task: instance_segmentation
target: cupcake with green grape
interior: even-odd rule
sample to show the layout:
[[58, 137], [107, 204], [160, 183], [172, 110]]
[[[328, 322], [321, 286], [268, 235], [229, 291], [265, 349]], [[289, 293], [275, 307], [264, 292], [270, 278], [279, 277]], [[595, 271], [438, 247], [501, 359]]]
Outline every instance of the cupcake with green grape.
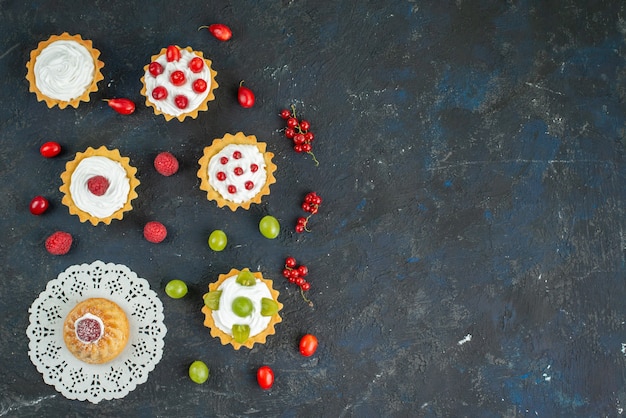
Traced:
[[210, 329], [211, 336], [219, 339], [223, 345], [231, 345], [237, 350], [244, 346], [251, 349], [255, 343], [264, 344], [268, 336], [275, 334], [275, 325], [283, 321], [278, 312], [283, 308], [283, 304], [278, 301], [279, 292], [273, 288], [273, 281], [262, 277], [261, 272], [252, 272], [246, 268], [242, 270], [232, 269], [228, 274], [220, 274], [217, 281], [208, 285], [209, 292], [203, 295], [204, 305], [201, 309], [205, 316], [204, 325]]

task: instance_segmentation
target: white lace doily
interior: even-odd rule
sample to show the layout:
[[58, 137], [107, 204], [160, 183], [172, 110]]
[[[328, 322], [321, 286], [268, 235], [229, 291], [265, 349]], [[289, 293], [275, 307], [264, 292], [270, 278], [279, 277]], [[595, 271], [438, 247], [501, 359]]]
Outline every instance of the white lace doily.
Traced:
[[[91, 264], [73, 265], [63, 272], [55, 279], [49, 281], [45, 289], [29, 308], [30, 322], [27, 331], [29, 342], [29, 357], [47, 384], [52, 385], [67, 398], [97, 403], [104, 399], [123, 398], [139, 384], [144, 383], [162, 356], [166, 331], [162, 303], [145, 279], [139, 277], [126, 266], [96, 261]], [[90, 364], [80, 361], [68, 351], [63, 339], [63, 324], [66, 316], [77, 303], [90, 297], [104, 297], [116, 303], [126, 312], [130, 326], [130, 335], [128, 343], [121, 354], [110, 362], [99, 365]]]

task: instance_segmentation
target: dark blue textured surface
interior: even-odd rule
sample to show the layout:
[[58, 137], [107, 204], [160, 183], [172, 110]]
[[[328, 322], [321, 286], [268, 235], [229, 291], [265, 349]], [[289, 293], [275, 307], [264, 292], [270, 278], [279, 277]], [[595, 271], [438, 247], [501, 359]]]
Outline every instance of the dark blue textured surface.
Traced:
[[[626, 284], [626, 163], [626, 3], [618, 1], [459, 1], [454, 2], [370, 1], [149, 2], [144, 5], [123, 1], [23, 2], [0, 0], [0, 169], [2, 174], [0, 280], [0, 416], [422, 416], [426, 417], [621, 416], [625, 404]], [[96, 260], [124, 264], [149, 281], [163, 300], [168, 330], [163, 359], [145, 383], [122, 399], [93, 404], [67, 400], [46, 384], [28, 358], [28, 308], [49, 281], [69, 266]], [[248, 265], [277, 280], [285, 310], [276, 334], [263, 346], [236, 352], [211, 338], [202, 324], [201, 295], [218, 274]], [[139, 196], [131, 213], [109, 226], [82, 224], [60, 204], [59, 175], [75, 153], [99, 144], [119, 149], [138, 168]], [[276, 154], [277, 182], [261, 205], [235, 213], [217, 208], [198, 188], [197, 161], [212, 139], [237, 130], [256, 135]], [[66, 30], [92, 40], [105, 64], [99, 91], [77, 109], [49, 109], [28, 91], [25, 63], [38, 42]], [[151, 55], [173, 43], [203, 51], [218, 70], [216, 100], [195, 120], [167, 122], [142, 105], [140, 76]], [[277, 112], [293, 103], [311, 123], [317, 138], [313, 148], [321, 166], [291, 150]], [[290, 254], [310, 267], [313, 309], [280, 276], [282, 261]], [[323, 210], [311, 220], [312, 233], [299, 236], [291, 233], [303, 195], [314, 189], [324, 198]], [[44, 238], [58, 228], [72, 233], [77, 241], [68, 256], [52, 257], [43, 248]], [[176, 154], [182, 170], [170, 179], [158, 175], [151, 166], [155, 155], [164, 149]], [[257, 233], [256, 223], [267, 212], [279, 218], [283, 228], [279, 239], [268, 242]], [[145, 241], [140, 231], [147, 220], [159, 220], [169, 228], [168, 240], [156, 246]], [[128, 96], [140, 105], [129, 118], [115, 114], [99, 99]], [[213, 375], [201, 387], [190, 382], [185, 368], [197, 358], [207, 361]], [[262, 364], [270, 364], [278, 377], [273, 390], [265, 392], [257, 388], [253, 373]], [[305, 331], [318, 335], [321, 347], [311, 359], [299, 356], [295, 344]], [[235, 34], [229, 43], [220, 43], [196, 27], [216, 22], [227, 23]], [[218, 227], [229, 233], [229, 248], [216, 255], [205, 245], [209, 232]], [[167, 298], [162, 288], [173, 277], [187, 281], [191, 293], [181, 301]], [[258, 94], [255, 108], [241, 109], [234, 98], [241, 79]], [[36, 194], [48, 196], [53, 206], [43, 217], [33, 217], [27, 203]], [[37, 152], [44, 140], [58, 140], [66, 151], [56, 159], [44, 160]]]

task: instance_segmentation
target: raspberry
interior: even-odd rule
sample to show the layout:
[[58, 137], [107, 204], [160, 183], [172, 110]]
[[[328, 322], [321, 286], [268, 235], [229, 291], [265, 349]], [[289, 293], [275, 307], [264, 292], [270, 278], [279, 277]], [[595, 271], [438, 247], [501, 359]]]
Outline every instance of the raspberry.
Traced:
[[46, 239], [45, 244], [46, 249], [50, 254], [57, 255], [63, 255], [68, 253], [72, 244], [73, 240], [72, 235], [66, 232], [61, 231], [57, 231], [51, 235]]
[[151, 221], [146, 224], [144, 228], [144, 236], [147, 241], [154, 243], [160, 243], [165, 239], [167, 235], [167, 231], [165, 226], [159, 222], [155, 221]]
[[178, 171], [179, 164], [175, 156], [168, 152], [162, 152], [155, 157], [154, 163], [155, 169], [161, 174], [165, 176], [170, 176], [174, 174]]
[[98, 175], [92, 177], [88, 179], [87, 186], [89, 191], [93, 194], [97, 196], [101, 196], [105, 194], [108, 189], [110, 184], [108, 180], [104, 176]]

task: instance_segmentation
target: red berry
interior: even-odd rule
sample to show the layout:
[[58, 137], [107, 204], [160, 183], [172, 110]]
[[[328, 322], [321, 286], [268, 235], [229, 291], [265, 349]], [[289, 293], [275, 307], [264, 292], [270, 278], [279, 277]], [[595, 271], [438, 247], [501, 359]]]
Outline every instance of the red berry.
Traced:
[[291, 117], [291, 112], [287, 109], [282, 109], [280, 113], [280, 117], [283, 119], [287, 119]]
[[235, 175], [239, 176], [243, 174], [243, 169], [240, 167], [236, 167], [233, 171]]
[[290, 276], [290, 271], [292, 271], [286, 268], [284, 270], [283, 268], [282, 274], [285, 278], [289, 278]]
[[233, 155], [231, 156], [235, 159], [239, 159], [243, 156], [242, 155], [240, 151], [234, 151]]
[[303, 291], [309, 291], [311, 286], [309, 282], [304, 282], [301, 286], [301, 287]]
[[206, 81], [202, 79], [198, 79], [194, 81], [192, 85], [192, 89], [197, 93], [202, 93], [206, 90], [208, 86]]
[[274, 374], [272, 370], [269, 366], [263, 366], [258, 369], [257, 374], [257, 381], [259, 385], [262, 389], [266, 390], [271, 388], [274, 382]]
[[254, 183], [251, 181], [246, 181], [244, 185], [244, 186], [246, 189], [247, 190], [252, 190], [254, 187]]
[[148, 69], [150, 73], [151, 74], [155, 77], [163, 73], [164, 70], [162, 65], [158, 62], [154, 61], [156, 62], [151, 62]]
[[41, 196], [35, 196], [31, 201], [29, 207], [30, 212], [34, 215], [40, 215], [44, 213], [48, 208], [49, 206], [49, 202], [45, 197]]
[[182, 95], [177, 95], [174, 99], [174, 101], [176, 105], [179, 109], [185, 109], [188, 105], [188, 99], [186, 96]]
[[306, 284], [306, 280], [304, 278], [300, 277], [299, 277], [295, 280], [295, 284], [299, 286], [302, 286], [305, 282]]
[[213, 24], [208, 26], [200, 26], [197, 30], [205, 28], [208, 29], [211, 34], [217, 39], [221, 41], [228, 41], [232, 36], [232, 31], [227, 25], [221, 24]]
[[126, 115], [132, 114], [135, 110], [135, 104], [131, 100], [124, 98], [115, 98], [113, 99], [105, 100], [112, 109], [121, 114]]
[[253, 92], [248, 88], [242, 85], [243, 81], [240, 84], [238, 91], [238, 101], [240, 105], [244, 108], [250, 108], [254, 106], [255, 100], [255, 96]]
[[168, 152], [160, 152], [156, 157], [154, 161], [154, 167], [158, 173], [164, 176], [170, 176], [174, 174], [178, 171], [179, 167], [178, 161], [174, 155]]
[[303, 120], [301, 121], [300, 122], [300, 129], [303, 131], [308, 131], [310, 128], [310, 123], [308, 121], [304, 120]]
[[308, 212], [310, 211], [310, 207], [308, 203], [304, 202], [305, 203], [302, 203], [301, 207], [303, 211]]
[[161, 223], [156, 221], [150, 221], [145, 225], [143, 233], [146, 240], [152, 243], [160, 243], [166, 238], [167, 234], [167, 230], [165, 226]]
[[295, 129], [289, 127], [285, 129], [285, 136], [290, 139], [294, 138], [294, 137], [296, 133]]
[[299, 144], [294, 146], [294, 151], [298, 153], [302, 153], [303, 151], [303, 145]]
[[304, 217], [299, 217], [297, 220], [297, 224], [305, 226], [307, 222], [307, 219]]
[[227, 164], [229, 160], [227, 157], [223, 156], [222, 158], [221, 156], [220, 163], [223, 165]]
[[166, 54], [166, 60], [169, 62], [173, 62], [177, 61], [181, 58], [181, 54], [179, 49], [176, 45], [171, 45], [167, 47]]
[[170, 79], [173, 85], [177, 86], [181, 86], [185, 83], [186, 79], [184, 72], [180, 70], [175, 70], [177, 71], [172, 72], [170, 76]]
[[296, 269], [291, 269], [290, 271], [289, 278], [294, 280], [294, 281], [299, 277], [298, 272]]
[[233, 185], [229, 185], [227, 189], [230, 194], [235, 194], [237, 191], [236, 187]]
[[73, 239], [71, 234], [61, 231], [57, 231], [48, 237], [45, 242], [45, 247], [48, 252], [53, 255], [63, 255], [68, 253], [71, 247]]
[[295, 227], [295, 231], [298, 233], [303, 233], [305, 229], [304, 225], [300, 224], [297, 224]]
[[259, 167], [258, 166], [258, 165], [253, 163], [250, 167], [250, 171], [254, 173], [255, 172], [257, 172]]
[[298, 125], [298, 121], [296, 118], [292, 117], [288, 118], [290, 119], [287, 119], [287, 126], [291, 128], [296, 128]]
[[51, 141], [44, 143], [40, 148], [40, 153], [43, 157], [47, 158], [51, 158], [57, 156], [61, 151], [61, 147], [59, 143], [52, 141]]
[[305, 141], [308, 142], [312, 142], [314, 139], [314, 134], [311, 132], [307, 132], [303, 135], [305, 135]]
[[107, 178], [100, 175], [90, 177], [87, 182], [87, 187], [90, 192], [96, 196], [103, 196], [108, 189], [110, 184]]
[[204, 63], [205, 64], [203, 59], [199, 57], [195, 57], [190, 60], [190, 61], [188, 65], [189, 69], [194, 73], [198, 73], [202, 71], [204, 67]]
[[302, 151], [305, 152], [311, 152], [312, 148], [311, 144], [304, 142], [306, 143], [302, 144]]
[[305, 144], [305, 135], [301, 133], [299, 133], [294, 135], [293, 140], [294, 144], [298, 145], [302, 145]]
[[156, 100], [163, 100], [167, 98], [168, 94], [167, 89], [162, 86], [158, 86], [153, 89], [152, 93], [152, 97]]
[[306, 276], [308, 273], [308, 268], [304, 265], [299, 265], [297, 271], [298, 269], [298, 274], [302, 277]]
[[[299, 351], [302, 356], [308, 357], [313, 355], [317, 349], [318, 345], [318, 339], [314, 335], [310, 334], [305, 334], [301, 339], [299, 345]], [[302, 290], [308, 290], [307, 288]]]
[[285, 261], [285, 266], [289, 268], [294, 268], [296, 265], [296, 260], [295, 258], [290, 256], [291, 257], [287, 257]]
[[225, 173], [220, 171], [220, 172], [217, 173], [216, 176], [219, 181], [224, 181], [226, 179], [226, 175]]

